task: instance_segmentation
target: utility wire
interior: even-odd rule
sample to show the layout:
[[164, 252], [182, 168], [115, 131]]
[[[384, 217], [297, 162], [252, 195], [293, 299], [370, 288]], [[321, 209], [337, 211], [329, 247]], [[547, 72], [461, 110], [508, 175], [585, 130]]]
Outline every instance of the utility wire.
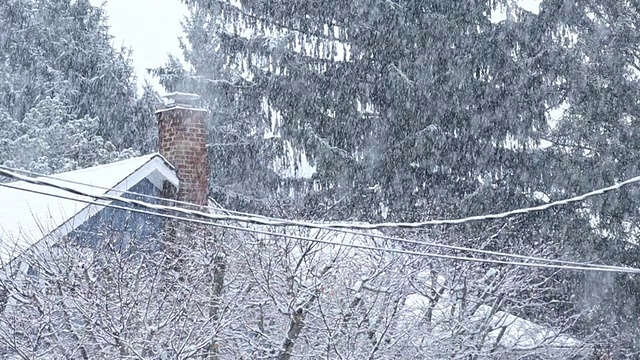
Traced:
[[[133, 195], [153, 200], [157, 200], [168, 203], [184, 205], [188, 206], [191, 208], [198, 208], [207, 211], [217, 211], [232, 214], [275, 220], [288, 221], [284, 219], [272, 217], [257, 214], [236, 211], [223, 208], [222, 206], [211, 197], [207, 198], [217, 206], [217, 207], [192, 203], [175, 199], [169, 199], [165, 197], [151, 195], [127, 190], [123, 190], [76, 181], [57, 177], [53, 175], [48, 175], [21, 169], [12, 168], [0, 165], [0, 169], [16, 172], [17, 173], [30, 175], [42, 178], [50, 179], [70, 184], [85, 186], [116, 193]], [[340, 231], [338, 228], [336, 231]]]
[[[640, 175], [619, 183], [570, 198], [556, 201], [533, 207], [523, 208], [500, 213], [488, 214], [456, 219], [430, 220], [422, 222], [404, 223], [387, 223], [359, 224], [335, 222], [321, 224], [326, 228], [370, 230], [389, 228], [407, 228], [412, 229], [443, 225], [455, 225], [486, 220], [496, 220], [518, 215], [541, 211], [564, 205], [581, 202], [589, 198], [617, 190], [623, 187], [640, 181]], [[49, 182], [20, 175], [12, 169], [0, 166], [0, 174], [12, 178], [35, 184], [49, 186], [80, 195], [104, 200], [117, 201], [151, 207], [160, 210], [168, 210], [180, 212], [189, 215], [199, 216], [215, 220], [232, 220], [270, 226], [287, 226], [294, 225], [305, 226], [309, 223], [284, 220], [272, 220], [265, 218], [235, 216], [231, 215], [219, 215], [181, 208], [146, 203], [141, 201], [108, 195], [88, 195], [78, 190]]]
[[[31, 175], [40, 178], [50, 179], [65, 183], [84, 186], [107, 191], [138, 196], [150, 199], [177, 204], [186, 205], [193, 208], [199, 208], [205, 210], [223, 211], [230, 213], [238, 213], [234, 211], [223, 209], [220, 205], [220, 209], [205, 205], [196, 204], [184, 201], [169, 199], [165, 197], [157, 196], [126, 190], [121, 190], [87, 183], [78, 181], [60, 178], [53, 175], [48, 175], [21, 169], [12, 168], [0, 165], [0, 169], [15, 172], [17, 173]], [[257, 217], [261, 217], [270, 218], [259, 215], [247, 214]]]
[[[517, 262], [491, 259], [467, 257], [414, 251], [357, 244], [342, 243], [296, 235], [278, 233], [278, 232], [254, 229], [191, 218], [127, 207], [91, 200], [80, 199], [62, 195], [49, 193], [42, 191], [22, 188], [6, 184], [0, 184], [0, 187], [4, 187], [37, 194], [99, 206], [144, 214], [216, 227], [263, 235], [276, 236], [309, 242], [359, 249], [425, 257], [493, 264], [545, 268], [565, 270], [609, 272], [619, 273], [640, 274], [640, 269], [623, 267], [604, 266], [593, 264], [580, 264], [583, 266], [564, 265], [546, 264], [527, 262]], [[89, 195], [81, 195], [90, 198], [95, 196]]]
[[[274, 226], [294, 226], [312, 228], [355, 235], [359, 235], [416, 245], [433, 247], [497, 256], [515, 258], [523, 260], [580, 266], [589, 266], [589, 264], [585, 263], [554, 259], [547, 259], [538, 257], [470, 248], [460, 246], [448, 245], [389, 236], [378, 234], [371, 234], [350, 230], [343, 228], [336, 228], [329, 224], [321, 224], [264, 217], [259, 216], [262, 219], [256, 219], [257, 215], [248, 213], [241, 213], [249, 215], [249, 217], [239, 217], [220, 215], [214, 215], [207, 213], [197, 212], [176, 207], [151, 204], [135, 200], [107, 195], [90, 195], [75, 189], [45, 182], [41, 182], [37, 179], [21, 176], [17, 178], [39, 185], [52, 186], [61, 190], [92, 198], [113, 201], [118, 201], [164, 211], [174, 211], [199, 216], [216, 220], [232, 220], [240, 222], [247, 222], [261, 225]], [[118, 192], [144, 196], [165, 201], [171, 201], [170, 199], [162, 198], [129, 191], [119, 190], [114, 190]], [[69, 180], [62, 180], [70, 183], [87, 186], [92, 186], [96, 188], [107, 190], [113, 190], [108, 188]], [[177, 201], [179, 203], [191, 206], [198, 206], [208, 209], [232, 212], [225, 210], [212, 208], [205, 206], [181, 201]], [[0, 165], [0, 174], [3, 174], [5, 167]], [[605, 265], [596, 265], [596, 267], [604, 267], [619, 268]], [[24, 173], [39, 174], [26, 171], [15, 171]], [[260, 220], [265, 218], [268, 222]], [[356, 227], [360, 224], [353, 224]], [[53, 177], [49, 177], [53, 179], [58, 179]]]

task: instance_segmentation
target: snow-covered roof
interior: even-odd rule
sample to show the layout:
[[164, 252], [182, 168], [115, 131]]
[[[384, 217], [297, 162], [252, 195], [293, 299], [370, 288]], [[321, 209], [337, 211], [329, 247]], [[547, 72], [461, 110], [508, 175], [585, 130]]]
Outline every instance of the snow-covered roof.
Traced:
[[[484, 305], [480, 305], [475, 312], [465, 320], [469, 322], [483, 322], [493, 330], [489, 331], [485, 340], [489, 344], [499, 343], [501, 347], [516, 350], [529, 350], [539, 348], [544, 346], [558, 349], [567, 348], [577, 348], [581, 346], [582, 342], [570, 336], [562, 334], [555, 330], [535, 323], [503, 311], [493, 312], [491, 307]], [[453, 318], [453, 302], [447, 298], [446, 293], [433, 309], [433, 315], [434, 321], [443, 325], [437, 330], [446, 331], [445, 325], [457, 322]], [[413, 294], [408, 296], [405, 305], [414, 315], [419, 316], [431, 305], [430, 298], [420, 294]]]
[[[431, 310], [431, 320], [434, 325], [431, 330], [435, 336], [440, 336], [446, 341], [448, 335], [457, 327], [468, 328], [483, 328], [487, 331], [483, 346], [490, 348], [494, 347], [517, 352], [526, 352], [535, 350], [540, 354], [544, 353], [551, 358], [566, 358], [568, 354], [581, 354], [587, 352], [590, 345], [565, 333], [560, 329], [544, 326], [502, 310], [495, 311], [492, 307], [484, 304], [473, 304], [473, 298], [469, 299], [464, 311], [475, 307], [473, 313], [465, 313], [462, 319], [459, 317], [460, 307], [459, 299], [448, 291], [443, 291], [441, 297], [433, 304], [433, 299], [420, 293], [409, 294], [405, 302], [405, 316], [416, 317], [421, 317], [425, 314], [427, 309]], [[447, 280], [442, 276], [438, 276], [437, 283], [442, 289]], [[492, 268], [491, 272], [498, 272]]]
[[[0, 197], [2, 204], [0, 208], [0, 264], [6, 264], [18, 256], [26, 249], [49, 236], [63, 236], [79, 226], [103, 207], [74, 200], [94, 200], [50, 187], [18, 181], [4, 184], [12, 188], [0, 187]], [[163, 181], [167, 180], [177, 186], [178, 180], [173, 168], [160, 154], [150, 154], [113, 163], [54, 175], [44, 180], [94, 195], [108, 194], [121, 195], [120, 191], [127, 190], [145, 178], [161, 189]], [[63, 199], [54, 195], [67, 197], [72, 199]], [[41, 193], [51, 194], [55, 196], [46, 195]]]

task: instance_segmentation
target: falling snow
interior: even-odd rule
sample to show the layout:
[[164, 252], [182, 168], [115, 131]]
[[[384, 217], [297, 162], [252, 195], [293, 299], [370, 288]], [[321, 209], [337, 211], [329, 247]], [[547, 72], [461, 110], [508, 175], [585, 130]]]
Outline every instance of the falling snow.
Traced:
[[[141, 213], [141, 207], [92, 198], [105, 206], [61, 236], [55, 230], [75, 220], [68, 213], [82, 196], [60, 199], [66, 192], [0, 177], [0, 254], [0, 358], [47, 359], [317, 359], [634, 359], [640, 357], [640, 277], [602, 266], [640, 268], [639, 228], [640, 192], [634, 183], [569, 205], [501, 219], [407, 230], [397, 226], [369, 232], [344, 232], [324, 226], [306, 228], [299, 223], [395, 224], [470, 217], [541, 205], [593, 191], [640, 175], [640, 132], [634, 128], [640, 121], [640, 9], [634, 1], [494, 0], [349, 0], [164, 0], [167, 11], [155, 1], [0, 0], [0, 166], [5, 169], [137, 191], [122, 195], [178, 207], [183, 192], [162, 179], [170, 174], [188, 189], [186, 164], [158, 157], [158, 170], [136, 184], [108, 180], [129, 178], [141, 168], [133, 165], [124, 175], [97, 171], [156, 157], [174, 137], [158, 129], [158, 113], [207, 109], [200, 135], [202, 155], [198, 170], [207, 174], [209, 213], [250, 218], [247, 223], [231, 217], [216, 221], [171, 210]], [[188, 104], [163, 103], [162, 94], [189, 93]], [[267, 226], [254, 219], [297, 220], [288, 226]], [[178, 152], [187, 163], [198, 156], [191, 150]], [[17, 239], [27, 233], [36, 238], [33, 246]]]

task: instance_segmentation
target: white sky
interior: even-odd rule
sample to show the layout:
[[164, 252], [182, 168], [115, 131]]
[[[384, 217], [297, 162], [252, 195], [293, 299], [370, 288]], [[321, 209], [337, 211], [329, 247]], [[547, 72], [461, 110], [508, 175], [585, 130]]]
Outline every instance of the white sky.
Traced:
[[[115, 46], [125, 45], [133, 50], [133, 62], [140, 85], [147, 79], [152, 82], [160, 93], [164, 93], [163, 89], [147, 74], [145, 69], [157, 67], [164, 64], [169, 53], [182, 57], [178, 44], [178, 37], [183, 34], [180, 22], [187, 14], [187, 7], [178, 0], [106, 0], [106, 8], [111, 34], [115, 37], [114, 42]], [[100, 6], [105, 0], [90, 0], [94, 6]]]

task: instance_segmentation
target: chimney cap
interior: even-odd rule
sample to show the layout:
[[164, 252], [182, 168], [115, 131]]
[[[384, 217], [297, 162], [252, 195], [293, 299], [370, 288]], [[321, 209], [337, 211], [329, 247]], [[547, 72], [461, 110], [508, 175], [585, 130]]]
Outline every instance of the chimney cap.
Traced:
[[206, 110], [202, 109], [196, 108], [195, 103], [200, 97], [199, 95], [191, 93], [177, 92], [172, 92], [166, 94], [162, 97], [166, 99], [164, 109], [156, 111], [156, 114], [176, 109], [182, 109], [187, 110], [207, 112]]
[[166, 100], [165, 104], [169, 107], [170, 106], [193, 106], [194, 102], [201, 98], [197, 94], [178, 92], [171, 92], [163, 96]]

